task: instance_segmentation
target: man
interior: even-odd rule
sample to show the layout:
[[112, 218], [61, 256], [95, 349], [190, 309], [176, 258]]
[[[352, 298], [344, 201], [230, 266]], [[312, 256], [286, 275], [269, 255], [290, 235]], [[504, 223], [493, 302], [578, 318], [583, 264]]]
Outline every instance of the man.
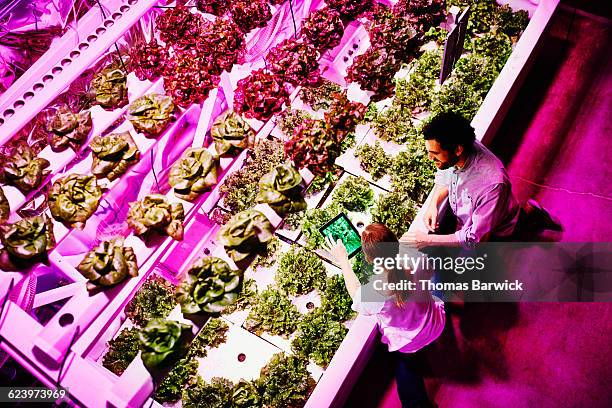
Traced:
[[[429, 156], [438, 168], [435, 178], [433, 196], [425, 213], [425, 224], [430, 234], [419, 231], [404, 234], [401, 241], [411, 244], [420, 249], [430, 246], [461, 246], [467, 249], [480, 242], [508, 239], [513, 233], [519, 217], [520, 207], [512, 192], [508, 175], [501, 161], [475, 138], [474, 130], [466, 119], [455, 113], [450, 112], [436, 115], [422, 130]], [[446, 198], [456, 219], [455, 233], [437, 234], [440, 224], [438, 209], [440, 205]]]

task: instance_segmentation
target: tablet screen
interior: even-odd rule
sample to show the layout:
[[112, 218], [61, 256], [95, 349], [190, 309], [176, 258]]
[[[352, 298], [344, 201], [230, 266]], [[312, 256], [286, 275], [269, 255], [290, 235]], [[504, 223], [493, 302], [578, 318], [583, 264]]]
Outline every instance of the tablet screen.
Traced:
[[344, 213], [342, 213], [335, 217], [319, 229], [323, 236], [331, 238], [334, 243], [339, 239], [342, 241], [349, 255], [349, 258], [353, 256], [359, 252], [361, 248], [361, 241], [359, 233]]

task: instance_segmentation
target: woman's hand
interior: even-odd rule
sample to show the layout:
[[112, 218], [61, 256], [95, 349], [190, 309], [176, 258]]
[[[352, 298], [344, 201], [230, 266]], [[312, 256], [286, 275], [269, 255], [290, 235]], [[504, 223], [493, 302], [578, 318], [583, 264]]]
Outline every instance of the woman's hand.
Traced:
[[328, 237], [325, 237], [325, 244], [323, 244], [323, 248], [328, 252], [329, 252], [332, 258], [337, 264], [341, 266], [344, 264], [350, 264], [347, 251], [344, 245], [341, 240], [338, 240], [334, 243], [332, 239]]

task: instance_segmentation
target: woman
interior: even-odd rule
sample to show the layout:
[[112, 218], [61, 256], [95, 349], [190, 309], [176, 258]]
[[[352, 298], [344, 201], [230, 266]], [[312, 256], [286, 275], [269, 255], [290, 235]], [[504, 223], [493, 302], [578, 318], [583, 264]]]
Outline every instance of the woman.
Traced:
[[[365, 292], [366, 287], [361, 285], [351, 266], [346, 249], [340, 240], [334, 243], [327, 239], [328, 250], [342, 270], [348, 292], [353, 300], [353, 309], [362, 314], [374, 315], [377, 320], [383, 343], [387, 344], [390, 352], [397, 352], [399, 361], [396, 373], [398, 392], [403, 408], [434, 407], [428, 398], [423, 378], [415, 366], [414, 353], [436, 340], [442, 332], [445, 322], [444, 303], [427, 292], [421, 291], [417, 284], [415, 290], [376, 291], [375, 296], [370, 292]], [[389, 256], [394, 257], [398, 253], [399, 245], [398, 238], [383, 224], [375, 223], [367, 226], [361, 234], [362, 249], [367, 263], [373, 264], [375, 259]], [[382, 279], [383, 282], [392, 283], [414, 279], [415, 275], [409, 271], [394, 269], [388, 269], [371, 280]]]

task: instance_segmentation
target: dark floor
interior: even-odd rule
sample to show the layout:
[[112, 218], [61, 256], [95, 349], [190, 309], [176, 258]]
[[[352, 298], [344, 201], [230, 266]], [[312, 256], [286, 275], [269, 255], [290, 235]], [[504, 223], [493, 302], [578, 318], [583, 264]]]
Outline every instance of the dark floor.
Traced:
[[[534, 197], [559, 218], [565, 229], [562, 240], [570, 242], [593, 241], [612, 242], [612, 187], [610, 183], [612, 150], [612, 22], [564, 9], [555, 19], [546, 43], [504, 124], [491, 146], [507, 165], [516, 195], [522, 200]], [[426, 352], [424, 366], [429, 394], [441, 408], [482, 407], [542, 408], [584, 407], [595, 408], [612, 406], [612, 305], [604, 303], [523, 303], [519, 304], [466, 304], [463, 310], [447, 312], [450, 317], [445, 332], [432, 349]], [[393, 378], [394, 363], [382, 345], [376, 352], [347, 402], [345, 407], [400, 407]]]

